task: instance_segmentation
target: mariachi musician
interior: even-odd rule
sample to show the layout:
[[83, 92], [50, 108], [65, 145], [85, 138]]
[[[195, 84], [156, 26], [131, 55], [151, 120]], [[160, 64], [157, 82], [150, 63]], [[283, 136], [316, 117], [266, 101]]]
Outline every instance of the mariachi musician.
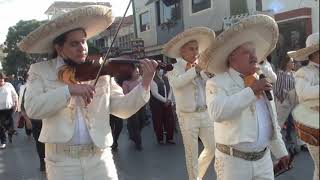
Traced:
[[219, 180], [250, 180], [257, 179], [274, 180], [274, 171], [271, 152], [279, 161], [274, 169], [287, 170], [290, 159], [281, 135], [277, 119], [274, 101], [271, 93], [272, 85], [266, 78], [256, 73], [259, 68], [258, 63], [271, 52], [274, 48], [278, 39], [278, 27], [275, 21], [271, 17], [264, 15], [254, 15], [243, 19], [238, 23], [221, 33], [200, 57], [200, 66], [207, 71], [215, 74], [216, 76], [208, 80], [206, 87], [208, 112], [214, 123], [215, 130], [214, 134], [216, 145], [215, 158], [215, 167], [217, 176]]
[[[108, 28], [114, 20], [111, 8], [96, 5], [82, 7], [60, 16], [44, 24], [32, 32], [20, 42], [19, 47], [22, 51], [29, 53], [49, 53], [53, 52], [55, 56], [51, 60], [34, 64], [30, 67], [25, 98], [25, 109], [30, 118], [43, 120], [43, 125], [39, 141], [46, 143], [46, 160], [47, 176], [49, 180], [78, 179], [114, 180], [118, 178], [112, 155], [109, 147], [112, 143], [112, 137], [109, 122], [109, 113], [124, 119], [128, 118], [148, 102], [150, 95], [150, 84], [153, 78], [157, 65], [157, 61], [145, 59], [140, 62], [143, 70], [142, 83], [125, 96], [121, 88], [109, 75], [101, 76], [94, 87], [94, 81], [77, 81], [71, 72], [69, 79], [63, 70], [85, 62], [88, 52], [87, 39], [98, 34]], [[97, 72], [90, 72], [96, 75]]]
[[[309, 64], [301, 68], [297, 71], [295, 76], [296, 86], [296, 90], [300, 104], [312, 100], [318, 100], [317, 106], [319, 107], [319, 33], [315, 33], [307, 37], [306, 43], [306, 47], [296, 51], [289, 54], [291, 57], [297, 61], [303, 61], [309, 59]], [[317, 129], [318, 133], [318, 138], [317, 136], [318, 142], [312, 145], [307, 142], [308, 149], [313, 159], [315, 166], [314, 176], [314, 180], [319, 180], [319, 129]], [[319, 125], [319, 120], [318, 118], [316, 123], [315, 121], [315, 125]], [[315, 114], [319, 114], [319, 108]], [[294, 119], [297, 120], [299, 119]]]

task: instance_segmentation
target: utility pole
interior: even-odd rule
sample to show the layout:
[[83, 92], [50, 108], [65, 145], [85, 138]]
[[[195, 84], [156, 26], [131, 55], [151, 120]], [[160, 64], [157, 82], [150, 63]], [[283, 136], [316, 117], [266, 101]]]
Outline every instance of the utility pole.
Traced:
[[135, 4], [134, 0], [130, 0], [132, 1], [132, 4], [133, 16], [134, 22], [133, 20], [134, 24], [134, 38], [137, 39], [138, 37], [137, 31], [136, 16], [135, 8]]

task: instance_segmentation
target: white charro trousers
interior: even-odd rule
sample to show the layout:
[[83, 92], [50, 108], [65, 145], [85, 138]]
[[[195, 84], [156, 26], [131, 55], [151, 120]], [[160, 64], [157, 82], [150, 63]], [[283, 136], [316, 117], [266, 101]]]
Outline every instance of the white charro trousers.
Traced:
[[[184, 113], [178, 112], [178, 119], [184, 145], [186, 161], [187, 170], [188, 172], [189, 180], [193, 180], [202, 179], [206, 172], [210, 164], [214, 157], [215, 146], [214, 137], [214, 132], [213, 121], [211, 120], [206, 112]], [[198, 159], [198, 138], [200, 138], [203, 144], [204, 148]]]
[[320, 146], [314, 146], [307, 144], [310, 154], [313, 160], [315, 169], [314, 172], [313, 180], [319, 180], [319, 150]]
[[49, 180], [118, 180], [118, 177], [115, 165], [113, 160], [113, 156], [110, 149], [108, 148], [94, 154], [92, 154], [78, 158], [74, 158], [64, 153], [56, 153], [54, 145], [46, 144], [46, 155], [45, 160], [46, 164], [47, 178]]
[[274, 180], [273, 163], [271, 157], [270, 150], [268, 149], [265, 154], [264, 157], [259, 160], [255, 161], [248, 161], [243, 159], [228, 155], [223, 153], [218, 150], [216, 150], [215, 162], [215, 169], [217, 176], [217, 180]]

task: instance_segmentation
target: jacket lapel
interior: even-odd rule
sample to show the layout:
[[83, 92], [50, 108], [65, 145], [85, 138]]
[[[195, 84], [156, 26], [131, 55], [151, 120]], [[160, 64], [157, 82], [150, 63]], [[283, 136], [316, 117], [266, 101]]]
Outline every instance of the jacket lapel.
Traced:
[[240, 77], [240, 73], [239, 73], [233, 69], [231, 68], [229, 68], [228, 74], [229, 74], [231, 78], [235, 83], [236, 84], [240, 87], [243, 88], [245, 88], [243, 79]]

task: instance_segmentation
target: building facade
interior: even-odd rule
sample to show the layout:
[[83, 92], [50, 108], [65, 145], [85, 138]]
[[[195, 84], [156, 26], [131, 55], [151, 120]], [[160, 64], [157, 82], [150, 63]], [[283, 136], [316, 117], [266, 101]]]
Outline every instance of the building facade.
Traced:
[[[114, 43], [112, 47], [111, 56], [116, 56], [124, 54], [131, 54], [132, 52], [132, 42], [135, 38], [134, 37], [134, 30], [133, 15], [132, 15], [125, 17], [122, 24]], [[96, 37], [92, 38], [93, 44], [101, 50], [101, 52], [106, 53], [112, 42], [115, 35], [121, 19], [120, 17], [117, 17], [112, 25], [108, 27], [105, 31], [96, 36]]]
[[[202, 26], [210, 28], [218, 34], [223, 30], [225, 19], [230, 19], [233, 15], [237, 15], [243, 13], [256, 12], [256, 0], [182, 0], [135, 0], [134, 3], [135, 20], [136, 24], [138, 38], [144, 39], [146, 57], [153, 57], [162, 58], [161, 50], [164, 44], [168, 42], [171, 38], [189, 28]], [[232, 9], [239, 10], [239, 1], [243, 8], [238, 11], [232, 11]]]
[[287, 52], [305, 47], [305, 43], [307, 36], [311, 34], [319, 31], [319, 0], [262, 0], [262, 7], [263, 11], [268, 11], [272, 13], [279, 26], [279, 32], [280, 32], [278, 44], [276, 50], [273, 52], [272, 57], [273, 64], [277, 67], [279, 67], [280, 63], [285, 57]]

